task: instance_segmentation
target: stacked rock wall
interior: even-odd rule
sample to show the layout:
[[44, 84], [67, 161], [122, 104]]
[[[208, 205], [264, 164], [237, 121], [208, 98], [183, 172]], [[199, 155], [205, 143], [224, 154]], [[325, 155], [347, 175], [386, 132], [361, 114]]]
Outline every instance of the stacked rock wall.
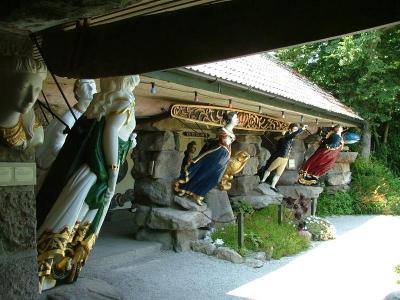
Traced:
[[358, 152], [341, 152], [340, 156], [333, 167], [325, 176], [326, 191], [333, 194], [337, 192], [345, 192], [350, 189], [351, 177], [350, 165], [354, 162], [358, 155]]
[[135, 214], [136, 238], [140, 240], [148, 240], [161, 242], [165, 249], [173, 249], [177, 251], [190, 251], [190, 242], [201, 238], [204, 232], [203, 228], [215, 220], [229, 221], [233, 219], [233, 213], [228, 198], [227, 193], [214, 189], [210, 191], [205, 200], [206, 203], [201, 206], [186, 198], [174, 195], [173, 184], [179, 176], [184, 153], [177, 149], [186, 149], [180, 144], [179, 134], [168, 131], [139, 131], [137, 139], [138, 142], [134, 154], [135, 200], [137, 204], [137, 210]]
[[245, 151], [249, 153], [251, 157], [250, 157], [242, 171], [235, 176], [232, 182], [232, 188], [228, 192], [230, 198], [233, 203], [238, 202], [242, 202], [244, 201], [249, 203], [256, 209], [260, 209], [272, 204], [280, 203], [282, 196], [269, 189], [260, 187], [260, 179], [257, 173], [259, 168], [264, 165], [270, 156], [270, 152], [265, 148], [261, 146], [262, 140], [260, 136], [254, 135], [237, 135], [237, 140], [232, 146], [232, 152], [233, 154], [239, 151]]
[[[260, 184], [257, 174], [258, 169], [263, 166], [270, 156], [269, 150], [261, 146], [261, 137], [256, 135], [243, 135], [237, 134], [237, 139], [232, 145], [232, 154], [244, 150], [250, 154], [250, 158], [241, 172], [234, 177], [231, 190], [227, 192], [214, 188], [206, 196], [204, 206], [199, 206], [189, 199], [174, 195], [173, 184], [179, 176], [182, 162], [184, 155], [183, 151], [190, 139], [181, 139], [179, 132], [167, 131], [138, 131], [137, 144], [134, 155], [135, 200], [137, 208], [135, 216], [135, 224], [136, 238], [140, 240], [149, 240], [161, 242], [166, 249], [173, 249], [177, 251], [186, 251], [190, 249], [190, 242], [201, 238], [209, 224], [215, 225], [224, 224], [235, 221], [230, 202], [247, 201], [256, 209], [260, 209], [269, 205], [281, 203], [283, 197], [298, 198], [301, 194], [307, 199], [314, 201], [314, 213], [316, 208], [316, 202], [323, 189], [322, 187], [306, 186], [297, 184], [298, 170], [304, 162], [315, 150], [314, 146], [305, 147], [303, 140], [296, 138], [289, 158], [290, 162], [278, 183], [279, 193], [272, 191], [267, 184]], [[347, 190], [351, 178], [350, 163], [354, 161], [356, 154], [343, 152], [334, 167], [325, 177], [328, 191]]]
[[269, 151], [261, 146], [261, 137], [252, 135], [237, 135], [237, 139], [232, 145], [232, 155], [240, 151], [246, 151], [250, 156], [250, 157], [242, 171], [238, 173], [235, 177], [232, 182], [232, 188], [227, 192], [231, 196], [237, 196], [248, 195], [254, 188], [258, 186], [260, 180], [257, 174], [258, 170], [261, 166], [270, 156]]
[[[38, 292], [37, 261], [36, 242], [36, 218], [34, 188], [31, 184], [22, 186], [0, 186], [0, 293], [0, 299], [36, 299]], [[30, 150], [26, 150], [25, 152], [15, 151], [0, 146], [0, 162], [34, 162], [34, 151]]]

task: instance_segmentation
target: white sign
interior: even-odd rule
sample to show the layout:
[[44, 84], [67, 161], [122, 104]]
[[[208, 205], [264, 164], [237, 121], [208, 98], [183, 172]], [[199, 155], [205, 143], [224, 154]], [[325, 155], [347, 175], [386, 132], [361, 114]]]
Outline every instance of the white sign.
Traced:
[[288, 169], [292, 170], [296, 168], [295, 163], [295, 159], [289, 159], [288, 162]]
[[30, 185], [31, 184], [34, 182], [35, 182], [35, 173], [34, 169], [30, 166], [24, 166], [20, 167], [15, 167], [15, 182], [17, 185], [24, 184]]
[[1, 162], [0, 163], [0, 186], [8, 186], [31, 185], [36, 185], [36, 163]]
[[13, 182], [13, 168], [11, 167], [2, 166], [1, 168], [0, 166], [0, 185], [4, 186], [5, 185], [11, 185]]

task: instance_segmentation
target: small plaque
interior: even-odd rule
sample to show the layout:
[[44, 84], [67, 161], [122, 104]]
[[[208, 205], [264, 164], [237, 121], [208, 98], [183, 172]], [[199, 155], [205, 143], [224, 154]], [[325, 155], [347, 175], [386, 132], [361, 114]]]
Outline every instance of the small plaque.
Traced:
[[208, 133], [202, 132], [183, 132], [183, 135], [189, 137], [201, 137], [208, 138], [210, 135]]
[[24, 184], [28, 185], [32, 185], [36, 183], [36, 179], [34, 166], [17, 166], [19, 167], [15, 167], [15, 181], [16, 185], [20, 185]]
[[13, 182], [13, 169], [12, 167], [2, 166], [0, 168], [0, 185], [2, 186], [7, 185], [11, 185]]
[[292, 170], [295, 169], [296, 165], [295, 167], [295, 159], [289, 159], [288, 162], [288, 169]]

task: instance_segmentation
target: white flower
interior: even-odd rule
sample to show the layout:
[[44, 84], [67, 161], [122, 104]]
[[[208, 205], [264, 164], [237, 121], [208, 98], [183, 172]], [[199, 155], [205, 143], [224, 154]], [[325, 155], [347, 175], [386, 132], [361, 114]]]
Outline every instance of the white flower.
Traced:
[[224, 241], [221, 239], [217, 239], [214, 241], [214, 245], [219, 246], [220, 246], [224, 245]]

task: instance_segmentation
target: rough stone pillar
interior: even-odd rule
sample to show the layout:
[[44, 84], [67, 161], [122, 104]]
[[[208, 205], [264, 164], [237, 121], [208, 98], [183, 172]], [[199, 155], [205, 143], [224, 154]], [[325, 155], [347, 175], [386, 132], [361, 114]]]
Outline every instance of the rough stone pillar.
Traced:
[[[22, 186], [0, 186], [0, 299], [37, 299], [38, 295], [37, 260], [36, 243], [36, 215], [34, 191], [34, 186], [20, 185]], [[0, 29], [0, 55], [13, 55], [28, 56], [33, 54], [32, 44], [26, 32], [10, 32]], [[8, 149], [0, 146], [0, 162], [34, 162], [34, 150], [27, 150], [23, 152]]]
[[[38, 293], [36, 238], [36, 224], [34, 186], [0, 186], [0, 299], [37, 299]], [[23, 152], [15, 151], [0, 146], [0, 162], [34, 162], [34, 151], [28, 150]]]

